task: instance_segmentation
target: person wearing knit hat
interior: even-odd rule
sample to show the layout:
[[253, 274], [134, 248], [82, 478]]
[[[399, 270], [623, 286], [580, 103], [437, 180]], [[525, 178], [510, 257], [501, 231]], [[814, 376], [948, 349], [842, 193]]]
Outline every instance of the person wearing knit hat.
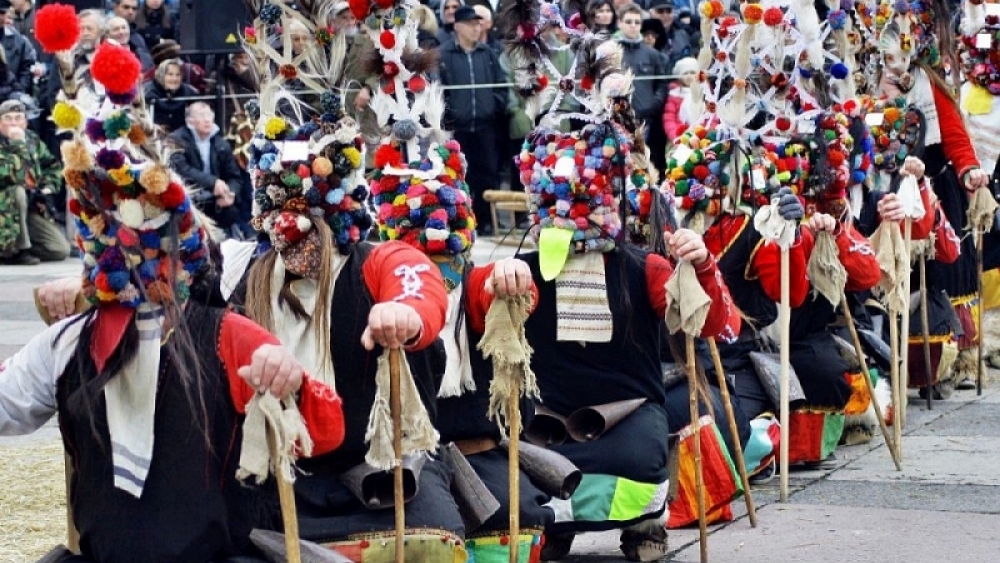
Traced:
[[[547, 446], [576, 463], [585, 476], [569, 500], [552, 500], [557, 520], [547, 528], [542, 560], [562, 559], [569, 553], [576, 533], [621, 528], [621, 550], [630, 561], [655, 561], [666, 552], [667, 434], [678, 429], [669, 425], [660, 359], [660, 327], [669, 303], [664, 284], [674, 271], [674, 259], [692, 262], [695, 282], [711, 295], [710, 310], [701, 335], [728, 338], [739, 331], [740, 322], [725, 286], [700, 237], [686, 228], [662, 234], [672, 259], [635, 247], [625, 235], [629, 222], [626, 191], [648, 188], [648, 175], [634, 172], [648, 167], [648, 160], [630, 105], [631, 78], [621, 70], [621, 46], [597, 36], [583, 35], [573, 43], [579, 80], [539, 81], [539, 89], [523, 91], [544, 101], [542, 125], [527, 136], [516, 162], [529, 202], [538, 251], [519, 255], [530, 267], [539, 295], [538, 305], [525, 323], [525, 335], [535, 351], [530, 366], [536, 375], [543, 405], [560, 417], [567, 417], [581, 409], [625, 402], [619, 422], [593, 441], [568, 441]], [[539, 25], [528, 18], [536, 10], [545, 11], [545, 5], [535, 7], [530, 4], [514, 8], [505, 23], [514, 38], [509, 55], [514, 69], [545, 65], [544, 50], [535, 45]], [[558, 107], [562, 95], [575, 97], [585, 110], [569, 115], [553, 114], [548, 107]], [[581, 130], [561, 134], [553, 125], [571, 116], [586, 122]], [[556, 99], [547, 98], [548, 89], [556, 91]]]
[[[77, 243], [83, 253], [83, 292], [93, 308], [49, 327], [0, 367], [0, 435], [34, 432], [58, 412], [60, 430], [75, 471], [67, 492], [80, 538], [80, 555], [66, 553], [56, 560], [107, 563], [169, 559], [181, 553], [185, 561], [202, 563], [251, 554], [249, 537], [261, 491], [243, 488], [236, 470], [248, 468], [247, 448], [232, 444], [233, 436], [265, 438], [242, 418], [263, 402], [285, 401], [293, 444], [302, 455], [329, 453], [342, 440], [341, 405], [332, 390], [306, 376], [291, 353], [259, 326], [223, 308], [206, 306], [216, 276], [205, 229], [177, 177], [168, 170], [152, 138], [154, 126], [132, 107], [140, 64], [126, 48], [108, 44], [97, 49], [91, 70], [110, 95], [98, 113], [90, 114], [65, 99], [56, 114], [59, 126], [73, 134], [63, 147], [64, 174], [69, 191], [70, 209], [78, 226]], [[75, 19], [74, 9], [56, 5], [43, 8], [37, 16], [41, 42], [47, 46], [49, 24]], [[304, 427], [324, 430], [309, 434]]]
[[671, 74], [676, 77], [674, 83], [672, 83], [663, 109], [662, 122], [668, 141], [672, 141], [679, 136], [693, 123], [696, 116], [690, 115], [692, 103], [689, 99], [692, 82], [697, 79], [699, 68], [697, 60], [691, 57], [680, 59], [673, 67]]
[[[406, 560], [421, 563], [464, 560], [464, 525], [451, 493], [452, 474], [442, 459], [426, 455], [438, 449], [438, 435], [431, 418], [435, 410], [437, 353], [434, 344], [443, 325], [447, 301], [442, 275], [426, 255], [405, 242], [390, 240], [376, 246], [366, 240], [373, 221], [366, 208], [370, 194], [364, 172], [365, 145], [357, 123], [346, 113], [339, 88], [347, 36], [329, 31], [326, 9], [294, 11], [282, 3], [265, 4], [243, 36], [261, 78], [261, 93], [248, 110], [257, 123], [248, 167], [254, 184], [253, 225], [261, 234], [257, 248], [227, 263], [227, 277], [237, 281], [229, 301], [275, 333], [317, 377], [344, 395], [346, 440], [335, 455], [303, 461], [295, 487], [301, 537], [334, 549], [355, 562], [387, 559], [395, 532], [393, 510], [377, 510], [392, 504], [391, 484], [394, 461], [389, 403], [389, 349], [399, 349], [401, 376], [400, 399], [403, 409], [403, 466], [412, 486], [406, 490]], [[408, 90], [418, 96], [427, 86], [425, 77], [404, 67], [400, 54], [386, 55], [395, 45], [407, 45], [408, 25], [381, 28], [383, 9], [364, 1], [350, 3], [358, 21], [379, 22], [374, 41], [385, 60], [377, 66], [402, 82], [391, 84], [404, 99]], [[371, 103], [400, 102], [377, 93]], [[461, 186], [451, 177], [454, 197], [460, 197]], [[295, 46], [288, 30], [305, 35]], [[391, 167], [379, 161], [383, 175]], [[419, 154], [414, 150], [408, 153], [415, 162]], [[371, 485], [380, 493], [369, 495]]]

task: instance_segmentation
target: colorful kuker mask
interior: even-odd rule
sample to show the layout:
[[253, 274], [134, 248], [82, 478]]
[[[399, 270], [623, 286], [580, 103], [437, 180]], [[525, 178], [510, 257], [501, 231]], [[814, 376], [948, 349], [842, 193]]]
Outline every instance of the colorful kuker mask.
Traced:
[[209, 267], [205, 230], [198, 220], [183, 185], [169, 170], [147, 136], [155, 129], [132, 109], [140, 71], [139, 62], [127, 48], [105, 43], [98, 48], [91, 65], [92, 75], [108, 90], [108, 96], [97, 115], [86, 118], [71, 101], [59, 102], [59, 128], [74, 131], [74, 139], [63, 144], [64, 175], [69, 191], [69, 208], [78, 228], [76, 243], [84, 254], [84, 293], [93, 304], [120, 304], [133, 308], [145, 301], [162, 305], [183, 304], [189, 297], [190, 287], [195, 277]]
[[474, 242], [476, 221], [471, 208], [471, 197], [465, 180], [466, 162], [457, 141], [451, 139], [442, 146], [432, 144], [423, 159], [404, 166], [400, 149], [394, 144], [384, 144], [375, 154], [375, 171], [370, 187], [378, 212], [379, 232], [381, 240], [400, 240], [418, 248], [428, 255], [464, 255]]
[[326, 111], [318, 121], [311, 121], [297, 128], [292, 127], [281, 117], [271, 117], [264, 124], [264, 133], [252, 141], [251, 167], [254, 186], [253, 227], [267, 234], [274, 249], [281, 253], [288, 269], [304, 277], [316, 276], [319, 266], [318, 237], [314, 222], [323, 221], [332, 231], [334, 242], [341, 254], [349, 254], [351, 246], [365, 236], [373, 221], [363, 205], [368, 195], [363, 176], [364, 143], [352, 119], [344, 117], [334, 122], [339, 112]]
[[629, 155], [631, 147], [627, 132], [618, 123], [587, 124], [581, 131], [565, 134], [554, 131], [537, 131], [527, 139], [515, 161], [520, 171], [520, 178], [530, 197], [530, 208], [535, 224], [532, 230], [543, 253], [556, 252], [565, 255], [590, 251], [607, 252], [614, 249], [623, 234], [618, 203], [632, 170]]
[[993, 95], [1000, 95], [1000, 3], [984, 3], [980, 0], [979, 2], [965, 1], [963, 9], [963, 18], [961, 26], [961, 66], [963, 74], [973, 83], [986, 89]]
[[905, 98], [901, 97], [890, 100], [878, 100], [867, 98], [861, 100], [865, 107], [865, 118], [872, 145], [872, 166], [878, 174], [875, 178], [875, 189], [881, 191], [889, 190], [887, 180], [901, 169], [906, 157], [911, 156], [921, 157], [924, 147], [924, 138], [926, 130], [926, 123], [924, 117], [919, 110], [909, 104]]
[[735, 145], [732, 140], [720, 138], [718, 130], [710, 130], [700, 125], [691, 128], [675, 140], [675, 144], [668, 159], [666, 177], [662, 189], [672, 195], [680, 212], [701, 212], [711, 215], [718, 215], [723, 212], [723, 200], [727, 196], [730, 183], [730, 164]]

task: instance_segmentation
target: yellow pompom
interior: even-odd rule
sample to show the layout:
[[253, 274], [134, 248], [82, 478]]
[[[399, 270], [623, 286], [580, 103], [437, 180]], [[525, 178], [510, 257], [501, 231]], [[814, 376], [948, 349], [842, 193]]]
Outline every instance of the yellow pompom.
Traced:
[[52, 113], [52, 119], [59, 130], [77, 130], [80, 126], [82, 122], [82, 114], [76, 107], [61, 101], [54, 106]]
[[132, 184], [134, 180], [131, 174], [131, 167], [127, 164], [119, 168], [110, 170], [108, 173], [114, 183], [119, 186], [127, 186]]
[[352, 168], [358, 168], [361, 163], [361, 156], [360, 151], [353, 147], [348, 147], [342, 151], [343, 153], [348, 159], [351, 162]]
[[281, 117], [270, 117], [265, 126], [265, 136], [269, 139], [274, 139], [286, 130], [286, 122]]

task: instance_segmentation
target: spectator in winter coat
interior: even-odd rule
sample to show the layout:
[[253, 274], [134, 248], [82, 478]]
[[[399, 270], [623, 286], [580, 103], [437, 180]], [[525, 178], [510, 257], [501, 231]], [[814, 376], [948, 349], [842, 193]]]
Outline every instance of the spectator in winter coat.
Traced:
[[214, 220], [219, 228], [229, 233], [239, 219], [238, 209], [235, 204], [243, 185], [242, 173], [235, 159], [232, 148], [224, 138], [219, 128], [215, 123], [215, 114], [205, 102], [195, 102], [186, 109], [186, 126], [175, 131], [167, 137], [177, 150], [170, 158], [171, 168], [178, 173], [195, 192], [191, 194], [192, 202], [199, 206], [208, 217]]
[[646, 141], [650, 151], [651, 161], [658, 170], [662, 171], [665, 167], [665, 157], [666, 139], [662, 127], [662, 110], [667, 96], [668, 84], [665, 79], [650, 79], [650, 77], [667, 75], [662, 55], [645, 44], [641, 35], [642, 11], [637, 4], [627, 4], [618, 12], [618, 22], [620, 33], [618, 40], [623, 50], [622, 68], [631, 70], [636, 79], [633, 86], [632, 106], [637, 118], [645, 122], [647, 129]]
[[688, 32], [680, 25], [675, 25], [675, 8], [670, 0], [652, 0], [649, 10], [651, 15], [661, 21], [666, 31], [667, 43], [662, 51], [667, 58], [666, 68], [671, 68], [679, 59], [689, 56], [698, 49], [698, 45], [692, 43]]
[[438, 36], [440, 29], [437, 18], [433, 10], [424, 4], [419, 4], [413, 7], [413, 15], [417, 22], [418, 26], [418, 43], [421, 48], [425, 50], [435, 49], [441, 45]]
[[116, 42], [120, 45], [128, 47], [141, 63], [143, 71], [154, 67], [154, 61], [149, 51], [139, 36], [132, 33], [131, 28], [127, 20], [120, 17], [113, 17], [108, 20], [108, 37]]
[[146, 44], [151, 50], [164, 39], [176, 39], [176, 31], [177, 27], [174, 14], [164, 4], [164, 0], [146, 0], [138, 11], [135, 20], [135, 32], [142, 37]]
[[[32, 67], [37, 60], [36, 52], [29, 39], [22, 35], [11, 25], [1, 25], [0, 30], [0, 44], [5, 52], [8, 66], [14, 76], [22, 92], [28, 92], [32, 90], [33, 80]], [[4, 14], [2, 21], [6, 21], [6, 15], [11, 6], [9, 0], [0, 0], [0, 14]]]
[[697, 116], [690, 115], [690, 103], [688, 99], [690, 92], [690, 87], [697, 75], [699, 69], [697, 60], [691, 57], [687, 57], [678, 61], [674, 66], [671, 74], [679, 77], [670, 87], [662, 118], [663, 128], [669, 141], [682, 134], [692, 123]]
[[0, 102], [10, 99], [21, 92], [20, 86], [16, 81], [14, 76], [6, 62], [6, 57], [3, 48], [0, 46]]
[[[483, 191], [499, 186], [496, 144], [496, 128], [498, 120], [506, 117], [508, 94], [506, 87], [450, 89], [445, 92], [445, 128], [454, 131], [454, 137], [460, 144], [468, 160], [467, 179], [473, 198], [473, 209], [477, 217], [489, 217], [489, 205], [483, 198]], [[481, 29], [481, 18], [472, 7], [462, 6], [455, 13], [455, 37], [440, 48], [439, 70], [442, 86], [473, 86], [479, 84], [502, 84], [507, 80], [496, 53], [479, 40]], [[482, 225], [479, 230], [484, 234], [492, 234], [490, 225]]]
[[438, 17], [440, 24], [440, 28], [437, 35], [439, 43], [443, 45], [454, 37], [455, 12], [464, 5], [464, 0], [446, 0], [440, 4]]
[[194, 88], [183, 81], [181, 60], [177, 59], [171, 59], [161, 63], [157, 68], [153, 81], [147, 83], [144, 94], [146, 102], [151, 109], [154, 123], [159, 126], [167, 135], [185, 125], [185, 109], [192, 101], [183, 99], [194, 96], [198, 94]]

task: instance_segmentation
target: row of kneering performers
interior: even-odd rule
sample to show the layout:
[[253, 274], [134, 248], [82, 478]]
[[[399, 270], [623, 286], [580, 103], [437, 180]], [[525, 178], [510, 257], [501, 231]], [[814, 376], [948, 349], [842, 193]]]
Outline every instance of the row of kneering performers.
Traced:
[[[621, 550], [628, 560], [653, 561], [665, 554], [670, 438], [690, 423], [687, 382], [663, 364], [685, 365], [665, 332], [664, 319], [670, 304], [666, 286], [679, 260], [689, 262], [710, 301], [699, 339], [716, 338], [731, 386], [739, 436], [718, 425], [726, 449], [744, 448], [753, 473], [774, 471], [773, 404], [747, 353], [763, 349], [762, 329], [776, 320], [780, 287], [780, 250], [756, 231], [749, 215], [723, 212], [711, 218], [703, 236], [683, 227], [665, 232], [665, 256], [640, 247], [623, 236], [583, 244], [551, 274], [551, 262], [541, 250], [477, 267], [466, 254], [436, 260], [402, 241], [339, 245], [321, 220], [301, 243], [255, 252], [255, 243], [232, 243], [221, 253], [206, 236], [184, 238], [180, 252], [156, 254], [172, 245], [157, 242], [136, 260], [160, 260], [146, 291], [108, 294], [127, 259], [108, 255], [108, 244], [85, 244], [83, 293], [98, 306], [73, 315], [82, 279], [52, 282], [40, 290], [40, 300], [58, 322], [36, 337], [0, 369], [0, 435], [29, 433], [56, 415], [74, 472], [68, 493], [82, 551], [63, 560], [108, 563], [140, 561], [233, 562], [265, 557], [248, 539], [252, 528], [276, 528], [279, 520], [272, 486], [246, 487], [236, 477], [245, 440], [241, 417], [258, 392], [294, 398], [315, 447], [300, 461], [295, 487], [300, 536], [358, 562], [381, 560], [393, 548], [393, 513], [386, 498], [359, 493], [357, 483], [380, 473], [364, 466], [380, 354], [387, 348], [403, 348], [415, 387], [403, 408], [427, 411], [445, 448], [407, 463], [413, 486], [405, 506], [408, 561], [505, 561], [509, 503], [506, 455], [497, 423], [487, 417], [492, 365], [477, 348], [491, 303], [499, 295], [531, 295], [532, 311], [524, 326], [542, 401], [522, 404], [526, 433], [540, 405], [549, 419], [564, 419], [586, 407], [628, 404], [619, 421], [594, 440], [550, 440], [546, 447], [577, 466], [583, 475], [569, 499], [538, 474], [521, 473], [519, 497], [522, 553], [528, 561], [562, 559], [578, 533], [621, 529]], [[852, 399], [851, 368], [833, 337], [834, 308], [811, 294], [806, 268], [818, 231], [831, 232], [848, 275], [846, 291], [858, 295], [877, 284], [879, 266], [862, 228], [819, 212], [806, 217], [802, 200], [788, 192], [777, 192], [771, 203], [784, 219], [798, 222], [795, 242], [790, 248], [791, 360], [805, 395], [797, 404], [791, 440], [821, 444], [796, 461], [822, 462], [841, 436], [836, 424]], [[933, 190], [953, 185], [920, 182], [926, 216], [913, 224], [914, 240], [933, 239], [938, 263], [955, 262], [960, 243]], [[478, 502], [455, 493], [457, 480], [470, 478], [469, 468], [498, 502], [489, 514], [469, 509]], [[902, 220], [901, 202], [891, 193], [870, 206], [876, 222]], [[164, 225], [182, 226], [163, 237], [192, 232], [191, 206], [180, 203]], [[954, 145], [933, 147], [953, 164], [934, 163], [954, 173], [972, 153]], [[153, 376], [153, 396], [120, 390], [135, 374]], [[904, 172], [923, 179], [925, 163], [910, 157]], [[143, 433], [122, 428], [121, 420], [147, 420]], [[715, 413], [723, 412], [718, 388], [708, 387]], [[607, 200], [603, 214], [616, 221], [619, 202]], [[171, 265], [187, 274], [158, 279]], [[702, 364], [712, 373], [705, 346], [698, 345]], [[324, 373], [303, 373], [305, 364], [325, 366]], [[124, 220], [126, 213], [109, 213], [101, 221]], [[587, 126], [581, 138], [591, 138], [601, 126]]]
[[[217, 263], [200, 272], [161, 352], [154, 452], [141, 498], [115, 488], [100, 386], [125, 365], [136, 336], [134, 325], [117, 328], [119, 348], [104, 341], [116, 328], [100, 307], [55, 323], [4, 364], [0, 377], [0, 432], [7, 435], [35, 431], [56, 413], [75, 470], [69, 493], [84, 555], [66, 561], [226, 561], [249, 553], [249, 529], [277, 523], [266, 490], [254, 492], [235, 483], [240, 412], [256, 390], [295, 395], [316, 446], [295, 483], [301, 538], [333, 547], [357, 562], [372, 558], [368, 550], [392, 550], [393, 511], [353, 494], [344, 477], [364, 461], [367, 419], [373, 402], [376, 359], [384, 347], [404, 347], [422, 403], [433, 416], [442, 444], [454, 442], [500, 505], [474, 529], [468, 528], [451, 487], [456, 469], [446, 456], [433, 455], [410, 468], [418, 483], [406, 506], [408, 561], [460, 561], [458, 554], [480, 550], [482, 562], [504, 559], [508, 528], [507, 458], [496, 423], [486, 417], [492, 366], [474, 346], [483, 333], [486, 313], [496, 294], [532, 294], [534, 309], [525, 327], [545, 408], [563, 418], [584, 407], [641, 398], [625, 417], [596, 440], [551, 445], [583, 471], [584, 478], [569, 502], [551, 503], [554, 493], [521, 474], [521, 543], [532, 560], [560, 558], [569, 551], [575, 533], [622, 528], [622, 551], [629, 560], [657, 560], [665, 551], [669, 436], [690, 423], [685, 380], [664, 385], [666, 285], [677, 259], [690, 261], [712, 303], [700, 338], [718, 338], [725, 370], [733, 376], [739, 437], [720, 426], [727, 449], [751, 444], [751, 421], [776, 411], [746, 358], [763, 341], [757, 329], [776, 320], [779, 285], [779, 249], [762, 241], [747, 215], [721, 214], [701, 237], [686, 228], [666, 235], [671, 257], [658, 256], [625, 241], [600, 257], [613, 321], [610, 340], [586, 343], [560, 340], [557, 284], [543, 279], [537, 252], [464, 269], [457, 286], [463, 330], [442, 331], [450, 298], [440, 272], [426, 256], [401, 242], [360, 243], [334, 260], [329, 335], [313, 336], [306, 319], [283, 307], [269, 314], [284, 316], [283, 331], [299, 341], [280, 341], [236, 312], [273, 305], [247, 302], [247, 287], [273, 275], [270, 283], [296, 285], [274, 273], [275, 255], [258, 257], [235, 289], [224, 299]], [[803, 221], [791, 251], [792, 361], [806, 397], [801, 412], [826, 417], [842, 414], [852, 394], [847, 367], [831, 337], [832, 307], [810, 294], [805, 269], [817, 230], [833, 232], [848, 275], [848, 292], [863, 292], [876, 284], [879, 268], [868, 241], [858, 229], [819, 212]], [[459, 361], [448, 357], [449, 369], [470, 370], [476, 389], [458, 397], [436, 399], [444, 365], [437, 339], [458, 338]], [[301, 371], [294, 353], [321, 342], [327, 336], [336, 376], [336, 394]], [[958, 256], [957, 236], [939, 211], [914, 225], [915, 240], [936, 232], [937, 259], [946, 263]], [[51, 283], [42, 289], [42, 298], [56, 317], [66, 316], [80, 286], [76, 279]], [[884, 220], [900, 220], [900, 207], [891, 194], [877, 204]], [[775, 456], [769, 445], [749, 460], [752, 469], [767, 471]], [[803, 208], [795, 197], [779, 206], [785, 218], [802, 219]], [[926, 183], [921, 192], [928, 209], [940, 209]], [[922, 176], [923, 164], [912, 158], [906, 169]], [[98, 369], [97, 342], [103, 342], [105, 369]], [[524, 403], [525, 420], [529, 423], [535, 405]], [[754, 322], [741, 321], [734, 303]], [[720, 413], [718, 389], [710, 391]]]

